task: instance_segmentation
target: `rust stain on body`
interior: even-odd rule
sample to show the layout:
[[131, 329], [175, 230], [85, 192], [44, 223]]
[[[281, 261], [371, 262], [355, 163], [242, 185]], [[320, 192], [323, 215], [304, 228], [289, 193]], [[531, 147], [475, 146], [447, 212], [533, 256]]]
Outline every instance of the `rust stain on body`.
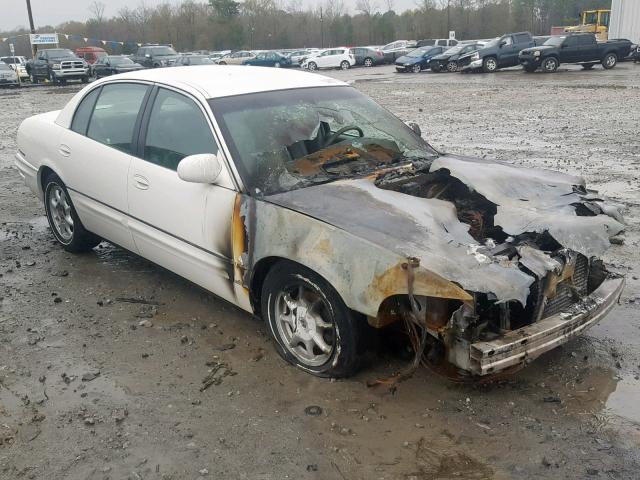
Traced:
[[[413, 273], [413, 294], [418, 295], [467, 301], [474, 299], [470, 294], [453, 283], [423, 268], [412, 269]], [[368, 288], [368, 295], [372, 297], [377, 297], [383, 300], [393, 295], [405, 294], [409, 294], [408, 270], [403, 267], [403, 263], [399, 263], [379, 275], [375, 276]]]

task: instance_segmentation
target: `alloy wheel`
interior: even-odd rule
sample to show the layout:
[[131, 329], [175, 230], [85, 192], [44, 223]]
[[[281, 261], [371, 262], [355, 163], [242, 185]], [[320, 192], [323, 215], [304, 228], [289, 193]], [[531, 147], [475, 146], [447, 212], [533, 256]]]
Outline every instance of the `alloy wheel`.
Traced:
[[53, 227], [56, 231], [55, 233], [60, 237], [63, 242], [68, 243], [73, 239], [74, 227], [74, 223], [71, 211], [71, 205], [64, 189], [58, 185], [53, 185], [48, 191], [48, 196], [47, 200], [49, 205], [49, 210]]
[[285, 348], [301, 362], [308, 366], [319, 366], [325, 364], [331, 357], [336, 346], [335, 331], [335, 325], [329, 312], [331, 311], [321, 296], [304, 285], [300, 284], [291, 286], [278, 294], [276, 298], [275, 308], [276, 324]]

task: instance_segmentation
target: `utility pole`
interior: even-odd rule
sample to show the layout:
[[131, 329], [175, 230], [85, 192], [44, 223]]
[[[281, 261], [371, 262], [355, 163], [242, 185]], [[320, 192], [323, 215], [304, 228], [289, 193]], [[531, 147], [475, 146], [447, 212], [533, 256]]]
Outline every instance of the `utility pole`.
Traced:
[[[30, 0], [26, 0], [28, 16], [29, 20], [31, 34], [35, 34], [35, 30], [33, 18], [31, 5], [31, 1]], [[37, 51], [37, 45], [32, 45], [32, 52], [33, 58], [35, 58]]]
[[323, 18], [323, 14], [322, 5], [320, 8], [320, 15], [321, 33], [321, 48], [324, 48], [324, 35]]

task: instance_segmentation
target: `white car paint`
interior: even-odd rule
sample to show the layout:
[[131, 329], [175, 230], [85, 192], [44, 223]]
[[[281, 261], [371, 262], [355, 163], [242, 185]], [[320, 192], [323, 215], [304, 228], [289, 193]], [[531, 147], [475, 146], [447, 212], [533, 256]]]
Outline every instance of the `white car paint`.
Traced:
[[[66, 185], [81, 222], [89, 231], [142, 256], [180, 275], [248, 311], [253, 312], [246, 290], [234, 281], [232, 251], [232, 218], [236, 199], [243, 186], [223, 137], [210, 109], [207, 99], [248, 93], [295, 88], [346, 84], [333, 79], [308, 73], [256, 67], [218, 66], [202, 66], [201, 68], [177, 67], [169, 69], [150, 69], [112, 76], [94, 82], [77, 93], [62, 110], [33, 116], [22, 122], [18, 132], [18, 148], [15, 165], [30, 189], [43, 199], [42, 174], [46, 168], [53, 170]], [[87, 94], [103, 86], [123, 83], [156, 86], [178, 93], [195, 103], [206, 121], [219, 150], [216, 155], [221, 165], [220, 173], [214, 184], [188, 182], [179, 178], [177, 172], [142, 159], [71, 130], [72, 120], [77, 107]]]
[[350, 68], [355, 65], [355, 57], [349, 48], [343, 47], [337, 47], [319, 51], [314, 54], [303, 61], [301, 65], [302, 68], [313, 70], [321, 68], [341, 68], [342, 62], [347, 62]]

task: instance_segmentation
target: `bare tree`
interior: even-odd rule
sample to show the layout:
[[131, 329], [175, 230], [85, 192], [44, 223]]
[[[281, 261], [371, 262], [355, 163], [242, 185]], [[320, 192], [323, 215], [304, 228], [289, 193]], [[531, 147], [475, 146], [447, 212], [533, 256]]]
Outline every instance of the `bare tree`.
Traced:
[[104, 13], [106, 6], [103, 2], [95, 0], [89, 6], [89, 10], [92, 15], [92, 19], [97, 23], [101, 24], [104, 19]]

